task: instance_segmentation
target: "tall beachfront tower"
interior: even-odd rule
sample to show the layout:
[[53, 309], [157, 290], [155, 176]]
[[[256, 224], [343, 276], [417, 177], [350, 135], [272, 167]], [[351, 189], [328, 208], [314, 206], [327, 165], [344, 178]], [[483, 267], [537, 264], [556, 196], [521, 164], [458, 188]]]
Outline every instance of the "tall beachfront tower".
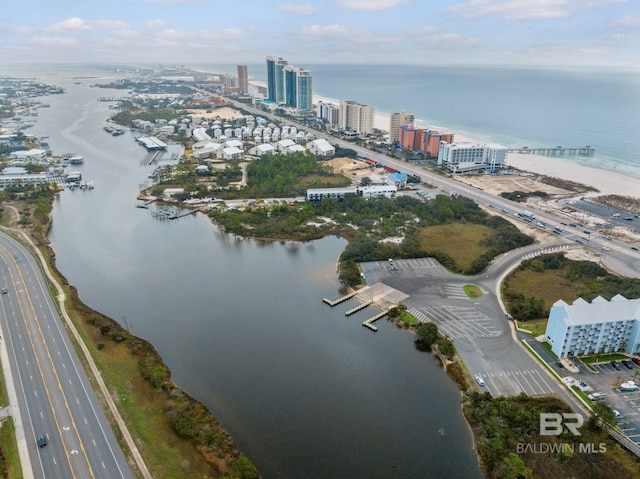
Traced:
[[392, 112], [390, 115], [390, 121], [389, 138], [392, 144], [398, 142], [399, 138], [399, 128], [405, 125], [413, 125], [415, 120], [415, 115], [412, 113], [407, 113], [404, 109], [399, 112]]
[[277, 103], [285, 103], [285, 84], [284, 69], [287, 64], [287, 61], [280, 57], [270, 56], [267, 59], [267, 86], [268, 92], [267, 99], [272, 102]]
[[374, 119], [374, 107], [371, 105], [364, 105], [354, 101], [347, 101], [341, 100], [340, 103], [339, 120], [339, 124], [343, 129], [353, 131], [359, 134], [369, 134], [373, 133]]
[[238, 87], [238, 92], [241, 94], [248, 94], [249, 90], [248, 85], [248, 69], [247, 65], [241, 65], [237, 65]]
[[296, 107], [299, 112], [312, 112], [313, 108], [312, 76], [310, 71], [302, 69], [298, 69], [296, 73]]

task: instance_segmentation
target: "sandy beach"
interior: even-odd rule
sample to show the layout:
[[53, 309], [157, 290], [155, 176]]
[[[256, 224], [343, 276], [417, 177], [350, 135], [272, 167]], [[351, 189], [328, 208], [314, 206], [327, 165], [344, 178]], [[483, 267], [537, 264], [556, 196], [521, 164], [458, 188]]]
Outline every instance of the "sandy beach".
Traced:
[[[570, 161], [557, 157], [519, 153], [509, 153], [507, 159], [508, 165], [521, 170], [567, 180], [596, 188], [598, 192], [589, 193], [584, 196], [608, 195], [612, 194], [640, 198], [640, 179], [633, 178], [617, 173], [585, 166], [579, 164], [579, 156], [575, 156], [576, 162]], [[374, 127], [384, 131], [389, 131], [389, 114], [375, 112], [374, 121]], [[492, 143], [492, 141], [474, 138], [452, 131], [455, 135], [454, 140], [459, 143], [468, 142], [481, 144]], [[328, 103], [339, 104], [339, 100], [314, 95], [314, 103], [321, 101]], [[433, 127], [444, 132], [445, 129]]]
[[[507, 159], [508, 165], [521, 170], [576, 182], [596, 188], [598, 192], [589, 193], [584, 196], [619, 195], [640, 198], [640, 180], [617, 173], [585, 166], [578, 163], [580, 157], [576, 156], [576, 162], [556, 157], [521, 153], [509, 153]], [[491, 143], [489, 142], [469, 137], [462, 134], [455, 133], [454, 142]]]

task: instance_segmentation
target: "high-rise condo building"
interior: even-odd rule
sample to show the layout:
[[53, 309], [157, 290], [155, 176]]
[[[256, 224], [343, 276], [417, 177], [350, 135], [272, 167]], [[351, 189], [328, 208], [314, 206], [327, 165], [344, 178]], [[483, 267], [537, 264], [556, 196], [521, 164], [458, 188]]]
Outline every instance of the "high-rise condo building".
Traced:
[[412, 113], [406, 113], [403, 109], [399, 112], [392, 112], [390, 115], [390, 123], [389, 136], [391, 143], [397, 143], [399, 136], [399, 128], [404, 125], [413, 125], [415, 120], [415, 115]]
[[268, 92], [267, 99], [268, 100], [274, 103], [285, 103], [285, 86], [284, 69], [287, 64], [287, 61], [280, 57], [270, 56], [267, 59], [267, 88]]
[[401, 148], [416, 152], [426, 153], [429, 157], [438, 157], [440, 148], [440, 142], [452, 143], [454, 135], [451, 133], [441, 133], [437, 131], [426, 128], [415, 127], [412, 125], [405, 124], [398, 128], [398, 137], [397, 142]]
[[267, 57], [267, 85], [268, 89], [267, 100], [278, 105], [285, 106], [297, 110], [298, 113], [310, 113], [313, 109], [312, 77], [310, 71], [288, 64], [287, 61], [279, 57], [273, 57]]
[[312, 97], [312, 79], [310, 71], [289, 65], [284, 68], [285, 84], [285, 102], [286, 106], [293, 108], [301, 112], [311, 112], [313, 108]]
[[318, 101], [317, 106], [317, 110], [316, 114], [317, 118], [321, 119], [326, 120], [328, 124], [334, 125], [339, 123], [339, 106], [331, 103], [327, 103], [322, 101]]
[[249, 90], [248, 83], [248, 70], [247, 65], [237, 65], [237, 71], [238, 83], [237, 82], [238, 89], [239, 94], [248, 94]]
[[373, 133], [374, 119], [374, 107], [371, 105], [364, 105], [354, 101], [348, 101], [340, 100], [339, 121], [339, 125], [346, 130], [350, 130], [359, 134], [369, 134]]

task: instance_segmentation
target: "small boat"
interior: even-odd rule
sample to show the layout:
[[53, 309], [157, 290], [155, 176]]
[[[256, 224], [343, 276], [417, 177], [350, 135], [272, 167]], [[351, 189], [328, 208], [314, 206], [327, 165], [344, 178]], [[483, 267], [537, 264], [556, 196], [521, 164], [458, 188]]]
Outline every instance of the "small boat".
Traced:
[[622, 391], [629, 392], [638, 390], [639, 386], [633, 381], [629, 380], [624, 382], [620, 385], [620, 391]]
[[74, 155], [74, 156], [69, 157], [68, 162], [71, 164], [81, 164], [84, 162], [84, 158], [82, 156], [78, 155]]

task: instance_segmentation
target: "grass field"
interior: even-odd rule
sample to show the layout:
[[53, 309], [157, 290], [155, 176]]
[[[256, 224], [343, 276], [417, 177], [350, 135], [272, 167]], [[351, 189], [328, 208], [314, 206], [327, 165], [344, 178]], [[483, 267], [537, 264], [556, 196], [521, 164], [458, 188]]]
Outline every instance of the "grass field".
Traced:
[[479, 244], [481, 240], [494, 234], [494, 230], [488, 227], [481, 225], [466, 223], [468, 224], [452, 224], [433, 226], [423, 228], [420, 233], [421, 241], [421, 248], [426, 251], [440, 251], [450, 256], [458, 265], [461, 269], [465, 270], [470, 267], [473, 261], [487, 251], [487, 248]]
[[518, 321], [518, 327], [522, 329], [526, 329], [531, 332], [532, 336], [536, 337], [544, 334], [545, 333], [548, 320], [546, 319], [536, 319], [538, 320], [522, 321]]
[[469, 284], [463, 287], [464, 290], [467, 296], [472, 299], [479, 298], [483, 296], [482, 290], [477, 286]]
[[8, 419], [2, 423], [0, 430], [0, 446], [4, 455], [4, 459], [5, 461], [3, 465], [6, 469], [2, 472], [7, 475], [1, 477], [7, 477], [11, 479], [21, 479], [23, 478], [15, 435], [15, 428], [11, 419]]
[[[580, 282], [572, 283], [564, 277], [562, 272], [558, 270], [546, 270], [542, 272], [535, 272], [528, 270], [513, 273], [508, 279], [508, 290], [516, 292], [520, 292], [527, 296], [534, 296], [544, 301], [544, 309], [548, 310], [557, 300], [561, 299], [569, 304], [579, 297], [582, 286]], [[526, 327], [527, 322], [522, 325]]]

